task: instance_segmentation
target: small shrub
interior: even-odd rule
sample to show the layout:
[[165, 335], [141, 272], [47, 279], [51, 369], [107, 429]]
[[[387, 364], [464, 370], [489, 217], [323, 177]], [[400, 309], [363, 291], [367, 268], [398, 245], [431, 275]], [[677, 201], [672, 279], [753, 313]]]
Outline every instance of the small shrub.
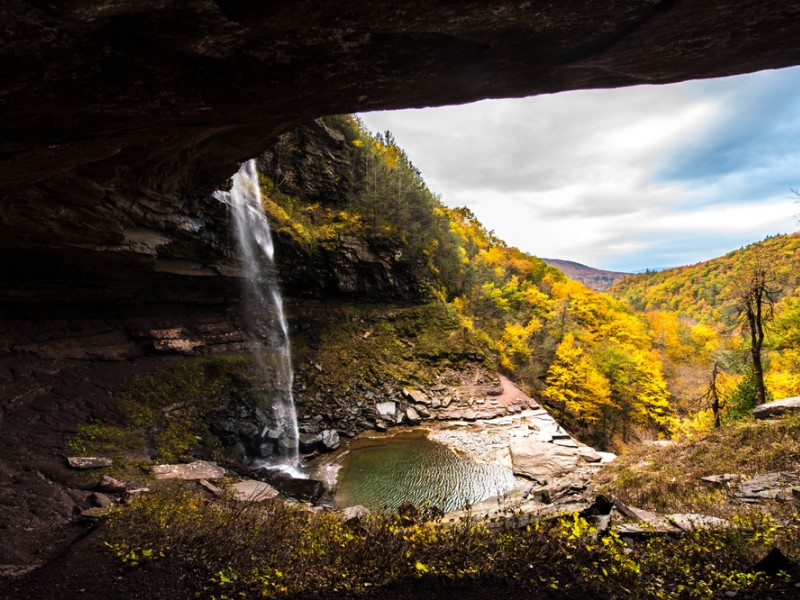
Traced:
[[725, 591], [766, 590], [782, 582], [747, 572], [747, 567], [757, 561], [777, 539], [778, 529], [769, 517], [742, 519], [731, 529], [698, 530], [679, 539], [654, 536], [639, 542], [626, 542], [614, 533], [601, 534], [580, 515], [571, 514], [521, 527], [520, 515], [506, 514], [504, 527], [471, 517], [448, 524], [438, 519], [417, 518], [413, 523], [391, 514], [374, 514], [356, 524], [345, 524], [336, 512], [313, 512], [275, 500], [260, 506], [237, 503], [229, 499], [208, 501], [184, 490], [141, 497], [111, 517], [107, 545], [124, 564], [140, 563], [146, 549], [150, 557], [172, 556], [200, 579], [198, 595], [211, 596], [224, 593], [230, 597], [278, 597], [338, 594], [386, 594], [385, 586], [410, 586], [422, 579], [427, 587], [452, 583], [505, 586], [532, 597], [673, 598], [709, 598]]

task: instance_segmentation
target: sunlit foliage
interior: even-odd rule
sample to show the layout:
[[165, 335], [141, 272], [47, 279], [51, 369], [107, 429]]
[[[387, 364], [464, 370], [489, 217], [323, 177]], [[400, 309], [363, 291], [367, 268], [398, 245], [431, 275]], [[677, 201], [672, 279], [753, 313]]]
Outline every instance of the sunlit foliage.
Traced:
[[[709, 409], [700, 402], [707, 390], [709, 376], [715, 364], [722, 368], [727, 419], [744, 416], [759, 401], [755, 357], [763, 368], [767, 400], [800, 395], [800, 370], [797, 366], [800, 355], [800, 309], [798, 305], [800, 233], [771, 237], [716, 259], [691, 266], [633, 276], [615, 284], [611, 293], [631, 306], [645, 318], [648, 330], [663, 361], [674, 405], [686, 418], [684, 423], [690, 430], [710, 421], [697, 416]], [[763, 317], [754, 321], [748, 318], [748, 308], [753, 317], [760, 308]], [[752, 293], [757, 282], [764, 292], [757, 298]], [[763, 325], [763, 332], [751, 331]]]
[[[318, 243], [332, 249], [346, 236], [379, 237], [394, 240], [415, 267], [418, 277], [431, 285], [433, 298], [449, 303], [466, 333], [493, 354], [497, 367], [533, 393], [543, 393], [543, 398], [561, 413], [565, 422], [602, 447], [613, 446], [615, 437], [625, 440], [641, 435], [670, 435], [675, 427], [660, 363], [645, 327], [635, 315], [618, 302], [567, 279], [564, 274], [535, 257], [508, 245], [484, 227], [468, 208], [447, 208], [426, 186], [419, 173], [388, 132], [370, 136], [353, 116], [327, 118], [326, 126], [339, 130], [347, 141], [354, 181], [343, 205], [306, 204], [282, 193], [277, 185], [265, 178], [262, 183], [267, 209], [277, 228], [309, 247]], [[704, 348], [711, 333], [699, 330], [690, 342]]]

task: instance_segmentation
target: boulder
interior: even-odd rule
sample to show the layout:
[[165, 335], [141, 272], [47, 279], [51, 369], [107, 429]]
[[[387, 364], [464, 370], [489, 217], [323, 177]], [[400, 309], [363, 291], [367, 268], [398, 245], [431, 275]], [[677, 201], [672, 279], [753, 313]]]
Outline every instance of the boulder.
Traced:
[[67, 457], [67, 461], [70, 467], [81, 470], [87, 470], [107, 467], [112, 466], [113, 462], [110, 458], [96, 457]]
[[125, 491], [128, 484], [125, 482], [118, 480], [106, 475], [103, 475], [96, 486], [96, 489], [101, 492], [116, 494], [120, 494]]
[[414, 425], [419, 424], [421, 420], [420, 416], [417, 412], [413, 407], [409, 407], [406, 411], [406, 419], [408, 423]]
[[299, 445], [300, 450], [304, 452], [312, 452], [318, 449], [322, 442], [322, 433], [300, 433], [298, 437]]
[[614, 453], [608, 452], [597, 452], [601, 457], [601, 463], [604, 464], [610, 463], [616, 460], [618, 456]]
[[576, 449], [538, 441], [532, 438], [516, 438], [511, 441], [509, 448], [512, 462], [512, 470], [516, 474], [540, 481], [546, 481], [554, 477], [561, 476], [574, 471], [578, 464], [579, 454]]
[[792, 580], [797, 581], [800, 577], [800, 564], [787, 558], [778, 548], [773, 548], [765, 557], [748, 569], [748, 572], [755, 573], [765, 573], [773, 578], [782, 572], [789, 575]]
[[288, 478], [274, 478], [270, 482], [275, 489], [285, 496], [304, 502], [313, 503], [317, 502], [325, 490], [325, 486], [322, 481], [314, 479], [306, 479], [290, 477]]
[[355, 524], [361, 522], [370, 515], [370, 510], [361, 505], [357, 505], [353, 506], [347, 507], [341, 511], [342, 520], [347, 524]]
[[97, 507], [104, 509], [109, 508], [113, 503], [112, 499], [108, 496], [100, 492], [95, 492], [89, 495], [89, 501], [93, 503]]
[[322, 431], [321, 438], [321, 444], [323, 448], [327, 451], [332, 451], [338, 449], [340, 445], [340, 437], [337, 431], [332, 429]]
[[177, 479], [188, 480], [211, 479], [222, 479], [225, 475], [225, 471], [221, 467], [214, 463], [205, 461], [196, 461], [186, 464], [174, 464], [156, 465], [150, 468], [156, 479]]
[[416, 404], [422, 404], [427, 405], [431, 403], [431, 399], [423, 392], [419, 390], [403, 388], [402, 392], [405, 398]]
[[378, 417], [384, 419], [388, 420], [393, 421], [396, 413], [397, 407], [396, 403], [393, 401], [385, 401], [387, 402], [377, 403], [375, 407]]
[[256, 502], [262, 502], [276, 497], [279, 493], [274, 487], [264, 482], [253, 480], [245, 480], [231, 485], [229, 488], [233, 494], [235, 499], [239, 501]]
[[767, 419], [773, 417], [779, 417], [791, 413], [800, 413], [800, 396], [769, 402], [756, 407], [752, 412], [753, 416], [758, 419]]

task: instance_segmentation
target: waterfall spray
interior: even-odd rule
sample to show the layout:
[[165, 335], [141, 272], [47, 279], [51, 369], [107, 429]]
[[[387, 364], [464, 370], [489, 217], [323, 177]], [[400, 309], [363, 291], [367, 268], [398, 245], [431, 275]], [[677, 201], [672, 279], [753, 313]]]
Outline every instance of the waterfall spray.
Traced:
[[262, 401], [257, 412], [262, 429], [258, 460], [264, 466], [281, 467], [294, 473], [297, 464], [298, 454], [298, 427], [292, 392], [293, 374], [288, 326], [285, 316], [274, 259], [274, 248], [268, 221], [264, 212], [255, 161], [251, 160], [242, 165], [233, 177], [230, 192], [216, 192], [215, 196], [231, 207], [233, 229], [244, 271], [243, 302], [248, 333], [255, 339], [253, 354], [268, 392]]

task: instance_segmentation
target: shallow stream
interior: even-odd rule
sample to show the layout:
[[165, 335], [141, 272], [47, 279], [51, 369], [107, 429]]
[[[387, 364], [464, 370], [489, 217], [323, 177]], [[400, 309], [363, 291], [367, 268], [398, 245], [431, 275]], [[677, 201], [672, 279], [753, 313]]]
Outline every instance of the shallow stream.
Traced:
[[511, 471], [498, 464], [486, 464], [458, 455], [448, 447], [428, 439], [428, 430], [418, 429], [377, 437], [367, 437], [354, 440], [349, 449], [340, 459], [341, 468], [338, 473], [335, 503], [339, 508], [360, 504], [374, 510], [395, 510], [403, 501], [408, 500], [418, 505], [427, 501], [447, 512], [461, 509], [477, 502], [512, 490], [518, 484]]

